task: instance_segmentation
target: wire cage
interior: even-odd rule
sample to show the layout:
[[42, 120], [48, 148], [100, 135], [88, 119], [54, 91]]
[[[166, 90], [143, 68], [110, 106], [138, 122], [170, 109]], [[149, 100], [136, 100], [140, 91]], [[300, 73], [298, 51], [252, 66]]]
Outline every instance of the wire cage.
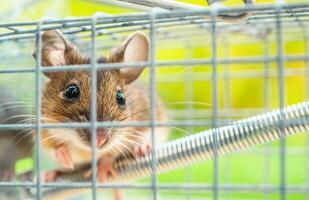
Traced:
[[[3, 119], [0, 126], [1, 130], [34, 131], [35, 144], [33, 152], [35, 172], [31, 178], [18, 175], [15, 181], [0, 181], [0, 189], [19, 192], [13, 194], [12, 199], [61, 199], [56, 193], [61, 191], [72, 198], [81, 199], [107, 199], [112, 198], [106, 192], [111, 188], [122, 188], [128, 199], [261, 199], [309, 199], [309, 137], [303, 130], [296, 136], [291, 136], [286, 139], [283, 134], [279, 134], [278, 141], [261, 145], [237, 153], [220, 156], [220, 131], [216, 128], [228, 125], [235, 121], [276, 109], [282, 109], [289, 105], [308, 100], [308, 38], [309, 3], [300, 4], [282, 4], [228, 8], [177, 10], [167, 12], [158, 9], [146, 14], [122, 15], [110, 16], [97, 14], [93, 17], [4, 24], [0, 24], [0, 46], [2, 50], [0, 62], [0, 82], [25, 103], [21, 104], [2, 104], [3, 109], [23, 106], [28, 113], [35, 112], [31, 119], [10, 124]], [[86, 127], [91, 128], [93, 136], [98, 127], [123, 127], [126, 126], [149, 126], [152, 131], [152, 140], [156, 137], [156, 127], [170, 127], [170, 141], [209, 129], [214, 130], [212, 159], [192, 166], [172, 165], [177, 170], [164, 174], [158, 174], [157, 151], [151, 151], [150, 172], [151, 176], [138, 182], [97, 183], [95, 172], [89, 181], [77, 181], [64, 179], [53, 183], [44, 183], [41, 179], [43, 171], [49, 168], [48, 157], [43, 156], [40, 141], [40, 131], [45, 128], [69, 128]], [[141, 79], [146, 83], [150, 91], [149, 96], [150, 121], [136, 122], [99, 122], [92, 120], [86, 123], [67, 123], [47, 124], [41, 122], [42, 90], [45, 81], [44, 72], [68, 71], [88, 71], [91, 75], [91, 91], [97, 91], [95, 74], [97, 70], [129, 67], [141, 67], [146, 64], [147, 68]], [[53, 67], [40, 67], [41, 56], [38, 49], [37, 62], [31, 56], [33, 44], [40, 50], [42, 46], [41, 32], [55, 29], [59, 30], [86, 55], [90, 56], [91, 64]], [[150, 54], [148, 62], [130, 63], [97, 63], [97, 58], [106, 54], [134, 31], [143, 31], [149, 36]], [[155, 122], [155, 96], [160, 96], [169, 116], [166, 122]], [[92, 119], [96, 119], [96, 92], [92, 92], [91, 113]], [[290, 121], [280, 118], [274, 129], [280, 133]], [[240, 13], [247, 13], [247, 18], [228, 20], [224, 17]], [[302, 123], [306, 125], [307, 113], [305, 120], [293, 119], [297, 114], [291, 114], [293, 123]], [[92, 159], [91, 170], [96, 171], [96, 160]], [[75, 197], [80, 190], [92, 192]], [[256, 127], [261, 127], [261, 132], [266, 128], [257, 123]], [[160, 146], [152, 141], [152, 147]], [[95, 138], [91, 146], [95, 149]], [[92, 150], [93, 159], [97, 154]], [[192, 164], [187, 159], [186, 164]]]

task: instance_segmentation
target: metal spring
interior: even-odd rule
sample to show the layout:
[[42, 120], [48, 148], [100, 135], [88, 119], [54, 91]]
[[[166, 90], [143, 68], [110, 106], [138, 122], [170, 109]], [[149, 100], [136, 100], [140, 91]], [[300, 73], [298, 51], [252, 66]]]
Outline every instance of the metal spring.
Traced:
[[[309, 113], [309, 101], [297, 104], [281, 109], [269, 112], [245, 119], [237, 121], [229, 125], [209, 130], [164, 144], [155, 149], [157, 161], [157, 172], [160, 173], [194, 164], [194, 163], [211, 159], [214, 155], [215, 150], [218, 155], [222, 155], [241, 150], [257, 145], [273, 141], [282, 137], [309, 130], [309, 125], [308, 121]], [[123, 182], [143, 178], [152, 175], [151, 160], [151, 154], [150, 154], [135, 160], [129, 159], [116, 162], [114, 167], [118, 175], [113, 179], [109, 179], [108, 182]], [[87, 188], [78, 188], [76, 189], [50, 189], [44, 192], [43, 197], [45, 200], [64, 199], [81, 194], [90, 190]], [[82, 181], [87, 181], [80, 178], [81, 171], [63, 175], [59, 180]], [[217, 134], [217, 146], [214, 145], [214, 134]]]

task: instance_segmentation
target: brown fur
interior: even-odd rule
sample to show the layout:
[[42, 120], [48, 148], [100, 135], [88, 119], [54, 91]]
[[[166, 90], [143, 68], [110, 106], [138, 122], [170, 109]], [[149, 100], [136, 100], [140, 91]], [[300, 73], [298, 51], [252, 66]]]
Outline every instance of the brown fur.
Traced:
[[[32, 151], [33, 145], [31, 134], [29, 129], [22, 130], [18, 129], [17, 130], [11, 129], [1, 129], [0, 132], [0, 181], [9, 181], [15, 178], [15, 163], [20, 159], [30, 156]], [[20, 101], [11, 91], [9, 88], [0, 86], [0, 124], [16, 124], [30, 121], [25, 117], [29, 115], [25, 110], [25, 105], [14, 103]], [[0, 189], [0, 193], [6, 194], [6, 188]], [[5, 194], [4, 196], [0, 194], [0, 199], [5, 198]]]

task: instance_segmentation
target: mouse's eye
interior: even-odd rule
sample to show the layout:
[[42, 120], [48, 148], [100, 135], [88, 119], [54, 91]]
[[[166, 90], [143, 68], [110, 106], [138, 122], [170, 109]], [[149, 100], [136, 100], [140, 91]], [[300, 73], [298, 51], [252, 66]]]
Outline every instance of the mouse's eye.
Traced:
[[126, 100], [124, 94], [121, 90], [118, 90], [116, 93], [116, 100], [118, 105], [121, 106], [125, 106], [126, 104]]
[[64, 90], [63, 95], [64, 96], [66, 100], [71, 101], [75, 101], [79, 99], [80, 95], [80, 91], [79, 87], [75, 84], [74, 83], [69, 85], [68, 85], [66, 89]]

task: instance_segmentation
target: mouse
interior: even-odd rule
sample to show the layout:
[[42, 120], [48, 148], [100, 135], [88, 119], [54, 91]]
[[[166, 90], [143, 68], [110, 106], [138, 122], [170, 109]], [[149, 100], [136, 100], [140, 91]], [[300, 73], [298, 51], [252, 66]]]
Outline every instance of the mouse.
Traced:
[[[32, 155], [33, 142], [31, 134], [31, 130], [27, 129], [26, 130], [16, 129], [0, 129], [0, 182], [5, 181], [9, 182], [17, 179], [16, 169], [15, 167], [18, 160], [33, 156]], [[9, 87], [2, 85], [4, 86], [0, 86], [0, 124], [18, 124], [30, 122], [28, 118], [29, 114], [25, 108], [29, 106], [16, 95], [14, 95]], [[20, 199], [19, 194], [20, 190], [16, 188], [6, 187], [0, 187], [0, 199]], [[31, 175], [24, 176], [25, 180], [31, 180]]]
[[[33, 144], [32, 136], [29, 129], [28, 131], [17, 129], [0, 129], [0, 181], [9, 181], [15, 178], [15, 163], [20, 159], [22, 159], [31, 155]], [[25, 108], [27, 106], [15, 95], [10, 91], [10, 89], [4, 86], [0, 86], [0, 124], [16, 124], [20, 123], [27, 122], [27, 118], [28, 114]]]
[[[97, 90], [96, 113], [98, 122], [115, 121], [123, 122], [134, 121], [150, 121], [149, 94], [148, 86], [138, 79], [146, 67], [132, 67], [113, 69], [97, 69]], [[91, 76], [90, 71], [71, 71], [43, 72], [47, 80], [43, 87], [42, 96], [42, 123], [90, 122], [91, 114]], [[105, 127], [96, 129], [96, 147], [97, 173], [98, 181], [102, 183], [110, 176], [116, 175], [112, 167], [117, 158], [127, 156], [134, 158], [151, 152], [151, 132], [150, 127]], [[83, 165], [91, 162], [91, 131], [86, 128], [44, 128], [40, 131], [42, 148], [61, 168], [43, 175], [44, 181], [54, 181], [59, 173], [64, 170], [73, 170]], [[75, 65], [90, 64], [91, 58], [85, 55], [58, 30], [49, 30], [42, 33], [41, 66], [50, 66], [54, 67], [66, 65]], [[97, 63], [123, 63], [149, 61], [149, 39], [145, 33], [138, 31], [128, 36], [118, 47], [113, 48], [108, 56], [102, 56], [97, 59]], [[163, 121], [167, 120], [165, 108], [157, 94], [155, 110], [156, 121]], [[157, 127], [155, 131], [157, 144], [165, 141], [168, 135], [168, 127]], [[91, 176], [91, 170], [85, 174], [85, 178]], [[36, 59], [36, 46], [32, 54]]]

